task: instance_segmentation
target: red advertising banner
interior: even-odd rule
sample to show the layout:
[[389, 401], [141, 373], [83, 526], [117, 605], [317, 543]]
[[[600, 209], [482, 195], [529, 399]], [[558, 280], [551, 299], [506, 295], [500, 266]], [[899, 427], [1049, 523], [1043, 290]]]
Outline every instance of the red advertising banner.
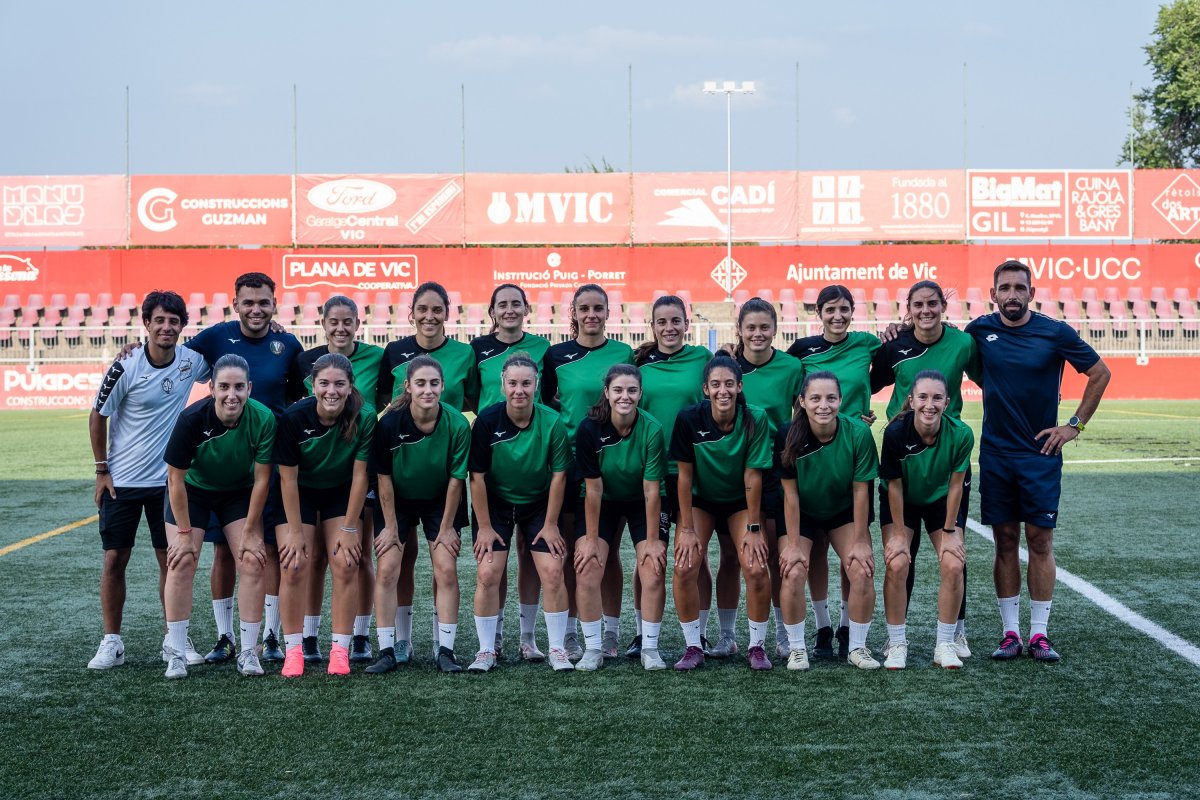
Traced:
[[466, 210], [466, 241], [473, 243], [487, 244], [540, 243], [584, 244], [626, 244], [631, 241], [630, 218], [630, 177], [626, 174], [586, 174], [564, 173], [538, 174], [491, 174], [471, 173], [467, 175]]
[[130, 232], [133, 245], [286, 245], [292, 242], [291, 176], [274, 175], [214, 175], [146, 176], [138, 175], [131, 178]]
[[1134, 179], [1135, 197], [1134, 234], [1137, 238], [1164, 239], [1200, 238], [1200, 170], [1137, 170]]
[[0, 178], [0, 247], [59, 247], [121, 245], [126, 241], [126, 186], [124, 177], [108, 175], [94, 176], [41, 176]]
[[799, 226], [797, 239], [832, 241], [881, 239], [906, 240], [964, 238], [963, 176], [961, 171], [942, 170], [938, 171], [824, 172], [801, 173], [799, 189]]
[[1133, 219], [1130, 172], [1118, 170], [1098, 171], [1029, 170], [1025, 171], [991, 170], [972, 170], [967, 172], [968, 190], [968, 236], [983, 238], [1097, 238], [1102, 239], [1131, 238], [1133, 229]]
[[23, 364], [0, 364], [0, 409], [14, 410], [23, 409], [88, 409], [94, 401], [101, 382], [105, 366], [97, 363], [56, 363], [40, 365], [31, 368]]
[[725, 173], [640, 173], [634, 175], [633, 238], [639, 243], [712, 242], [726, 240], [728, 218], [731, 213], [734, 241], [787, 241], [796, 239], [798, 173], [794, 172], [733, 172], [731, 185]]
[[296, 179], [296, 243], [310, 245], [383, 244], [457, 244], [463, 241], [463, 181], [461, 175], [438, 174], [434, 175], [299, 175]]

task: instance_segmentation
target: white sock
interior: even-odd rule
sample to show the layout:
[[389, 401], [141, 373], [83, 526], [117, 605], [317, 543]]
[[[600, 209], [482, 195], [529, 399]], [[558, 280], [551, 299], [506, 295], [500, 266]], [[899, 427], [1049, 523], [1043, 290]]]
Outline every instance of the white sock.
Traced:
[[961, 636], [965, 636], [965, 619], [959, 619], [955, 624], [955, 637]]
[[305, 615], [303, 625], [303, 635], [305, 638], [318, 636], [322, 619], [320, 615], [313, 616]]
[[718, 608], [718, 612], [720, 631], [722, 635], [728, 634], [733, 637], [735, 630], [735, 625], [737, 609]]
[[680, 622], [685, 639], [686, 647], [700, 647], [701, 639], [701, 626], [699, 620], [689, 622]]
[[277, 595], [266, 595], [264, 601], [264, 628], [263, 632], [264, 638], [272, 632], [279, 638], [280, 625], [279, 610], [279, 600]]
[[121, 634], [117, 633], [115, 634], [105, 634], [102, 639], [102, 641], [114, 641], [119, 644], [123, 643], [122, 639]]
[[259, 632], [261, 625], [261, 621], [251, 622], [240, 620], [240, 651], [253, 650], [258, 639]]
[[412, 630], [413, 608], [410, 604], [409, 606], [398, 606], [395, 618], [395, 625], [397, 640], [411, 642], [412, 640]]
[[478, 615], [474, 617], [480, 652], [492, 652], [495, 644], [495, 634], [498, 616], [490, 616], [482, 617]]
[[636, 636], [644, 636], [644, 624], [641, 610], [635, 607], [634, 612]]
[[566, 626], [566, 632], [573, 635], [577, 633], [577, 617], [572, 616], [568, 616]]
[[851, 620], [848, 625], [849, 629], [849, 650], [853, 651], [857, 649], [865, 647], [871, 623], [870, 621], [861, 623]]
[[828, 609], [828, 598], [821, 600], [813, 600], [811, 605], [814, 614], [815, 624], [818, 629], [826, 627], [831, 627], [831, 622]]
[[550, 649], [564, 649], [564, 642], [569, 622], [568, 611], [553, 612], [543, 611], [548, 635], [548, 641]]
[[956, 633], [954, 623], [944, 623], [939, 620], [937, 623], [936, 644], [953, 643]]
[[1030, 604], [1031, 609], [1030, 614], [1030, 639], [1039, 634], [1045, 636], [1047, 632], [1048, 619], [1049, 619], [1052, 601], [1036, 601], [1031, 599]]
[[764, 620], [760, 622], [753, 621], [748, 619], [749, 635], [749, 647], [760, 647], [764, 645], [768, 629], [768, 621]]
[[295, 647], [301, 647], [302, 643], [303, 635], [302, 633], [297, 633], [293, 634], [284, 634], [285, 651]]
[[519, 603], [519, 611], [520, 633], [522, 641], [532, 641], [535, 635], [536, 619], [539, 607], [537, 602], [530, 604]]
[[211, 600], [217, 629], [218, 638], [222, 636], [228, 636], [232, 641], [232, 622], [234, 599], [232, 597]]
[[457, 630], [457, 623], [439, 623], [439, 646], [444, 647], [450, 650], [454, 650]]
[[906, 643], [906, 623], [902, 623], [898, 625], [886, 624], [889, 644], [902, 644]]
[[352, 640], [352, 634], [338, 634], [334, 633], [331, 638], [332, 645], [342, 647], [347, 649], [351, 646]]
[[354, 636], [369, 636], [371, 620], [371, 614], [366, 615], [357, 615], [354, 620], [353, 631]]
[[172, 650], [181, 655], [186, 655], [188, 633], [190, 624], [190, 620], [184, 620], [172, 622], [167, 622], [168, 631], [167, 636], [168, 647]]
[[799, 623], [795, 624], [785, 625], [787, 638], [790, 648], [793, 652], [798, 651], [805, 650], [806, 646], [805, 642], [806, 636], [805, 630], [806, 626], [806, 622], [803, 618]]
[[997, 602], [1002, 620], [1004, 632], [1011, 632], [1016, 633], [1019, 629], [1020, 603], [1020, 595], [1003, 598], [997, 598]]
[[599, 619], [594, 621], [581, 621], [581, 625], [585, 641], [585, 648], [588, 650], [600, 650], [602, 641], [601, 624]]
[[848, 627], [850, 623], [848, 604], [846, 601], [841, 601], [840, 606], [839, 627]]
[[395, 627], [381, 627], [377, 626], [376, 630], [379, 648], [381, 651], [390, 648], [394, 649], [395, 639]]
[[776, 632], [776, 638], [777, 642], [783, 641], [787, 640], [787, 636], [786, 627], [783, 621], [782, 609], [778, 606], [774, 606], [773, 610]]
[[604, 615], [603, 618], [603, 630], [604, 634], [613, 633], [619, 637], [620, 625], [620, 617]]
[[641, 621], [641, 636], [643, 637], [642, 650], [657, 650], [659, 645], [659, 639], [662, 622], [655, 622]]
[[706, 636], [710, 614], [710, 609], [705, 608], [699, 611], [698, 623], [701, 636]]

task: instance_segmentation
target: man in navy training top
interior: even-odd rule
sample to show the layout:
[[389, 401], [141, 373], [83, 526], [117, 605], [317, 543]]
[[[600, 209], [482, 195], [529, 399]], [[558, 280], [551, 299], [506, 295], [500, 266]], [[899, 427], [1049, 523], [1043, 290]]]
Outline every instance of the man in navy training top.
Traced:
[[[973, 320], [965, 329], [976, 341], [980, 362], [970, 376], [983, 386], [983, 424], [980, 445], [981, 522], [992, 526], [995, 542], [994, 579], [1005, 636], [991, 657], [1004, 661], [1020, 656], [1024, 644], [1018, 632], [1021, 582], [1019, 555], [1020, 525], [1023, 521], [1029, 555], [1028, 578], [1031, 611], [1028, 654], [1036, 660], [1052, 663], [1060, 659], [1046, 635], [1056, 574], [1052, 537], [1058, 520], [1063, 446], [1080, 435], [1096, 410], [1112, 374], [1100, 357], [1069, 325], [1028, 309], [1034, 294], [1029, 267], [1012, 259], [995, 268], [991, 298], [998, 311]], [[1066, 425], [1056, 423], [1064, 363], [1089, 378], [1081, 400]]]

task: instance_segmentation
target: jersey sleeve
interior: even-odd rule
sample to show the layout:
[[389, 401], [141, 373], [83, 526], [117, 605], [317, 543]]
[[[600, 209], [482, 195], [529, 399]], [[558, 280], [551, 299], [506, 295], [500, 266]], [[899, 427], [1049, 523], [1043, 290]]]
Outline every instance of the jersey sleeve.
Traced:
[[903, 420], [899, 420], [887, 426], [884, 431], [878, 476], [881, 480], [888, 481], [902, 478], [901, 454], [903, 450], [903, 433], [904, 427]]
[[564, 472], [571, 466], [571, 459], [570, 444], [566, 429], [561, 417], [556, 417], [551, 429], [550, 442], [550, 454], [549, 464], [551, 472]]
[[285, 414], [280, 420], [276, 433], [273, 452], [273, 461], [280, 466], [294, 467], [299, 465], [301, 454], [298, 439], [296, 425], [293, 416]]
[[491, 466], [491, 442], [493, 427], [490, 415], [485, 415], [477, 418], [471, 430], [471, 441], [468, 466], [470, 472], [480, 474], [488, 472]]
[[952, 459], [953, 465], [952, 472], [957, 473], [966, 472], [970, 466], [974, 443], [974, 434], [968, 426], [963, 425], [960, 434], [956, 440]]
[[219, 329], [222, 325], [214, 325], [203, 329], [186, 342], [186, 347], [199, 354], [206, 363], [212, 364], [217, 358], [214, 346], [220, 334]]
[[646, 440], [645, 464], [643, 472], [643, 481], [662, 481], [666, 473], [665, 445], [663, 432], [660, 425], [652, 425], [649, 430]]
[[775, 435], [774, 450], [775, 467], [780, 478], [792, 480], [797, 479], [797, 470], [794, 462], [785, 462], [783, 456], [787, 438], [792, 423], [784, 423]]
[[595, 426], [591, 419], [587, 419], [580, 424], [576, 434], [576, 464], [580, 477], [585, 479], [602, 477], [594, 432]]
[[127, 392], [129, 378], [129, 374], [123, 362], [117, 360], [112, 363], [103, 378], [94, 403], [95, 410], [105, 417], [111, 416], [120, 405]]
[[212, 370], [208, 361], [199, 352], [191, 351], [190, 354], [195, 374], [194, 381], [197, 383], [204, 383], [210, 380], [212, 376]]
[[289, 403], [302, 399], [309, 394], [309, 386], [304, 382], [308, 375], [304, 368], [302, 358], [304, 351], [298, 340], [293, 339], [294, 345], [291, 357], [289, 361], [285, 384], [285, 395]]
[[558, 386], [556, 367], [551, 351], [547, 349], [547, 353], [543, 356], [541, 376], [540, 391], [543, 404], [558, 410], [560, 406], [557, 398]]
[[394, 438], [394, 428], [400, 412], [393, 412], [384, 415], [377, 424], [375, 432], [372, 440], [370, 469], [375, 474], [385, 476], [392, 476], [393, 468], [390, 446]]
[[462, 424], [455, 425], [451, 433], [448, 463], [449, 477], [466, 480], [468, 476], [468, 463], [471, 450], [471, 427], [465, 423], [465, 417]]
[[364, 409], [359, 416], [355, 457], [355, 461], [367, 462], [370, 460], [372, 443], [376, 425], [376, 419], [369, 409]]
[[394, 343], [390, 343], [384, 348], [384, 353], [380, 361], [377, 382], [377, 394], [382, 397], [386, 397], [389, 402], [394, 398], [395, 377], [392, 371], [393, 367], [393, 359]]
[[1077, 372], [1082, 373], [1089, 369], [1100, 360], [1100, 356], [1090, 345], [1083, 341], [1077, 330], [1065, 323], [1058, 323], [1057, 351]]
[[694, 463], [695, 459], [694, 446], [686, 407], [678, 413], [672, 434], [669, 453], [670, 459], [677, 462]]
[[478, 404], [481, 394], [481, 379], [479, 370], [477, 360], [473, 358], [472, 363], [467, 365], [464, 389], [464, 404], [472, 408], [478, 408]]
[[854, 430], [854, 455], [855, 459], [854, 478], [855, 482], [866, 482], [874, 480], [877, 476], [879, 471], [879, 460], [873, 439], [868, 428], [864, 425], [855, 425]]
[[268, 413], [264, 417], [264, 421], [255, 446], [255, 464], [272, 464], [272, 459], [277, 425], [273, 414]]
[[872, 395], [882, 389], [895, 383], [895, 376], [889, 345], [883, 345], [876, 350], [871, 362], [870, 373], [870, 386]]
[[189, 469], [196, 454], [199, 442], [197, 420], [197, 415], [185, 412], [177, 419], [167, 444], [163, 459], [169, 466], [184, 470]]
[[752, 414], [748, 407], [742, 413], [750, 413], [754, 423], [754, 431], [750, 441], [746, 459], [746, 467], [763, 470], [770, 470], [773, 465], [771, 434], [771, 425], [765, 413]]

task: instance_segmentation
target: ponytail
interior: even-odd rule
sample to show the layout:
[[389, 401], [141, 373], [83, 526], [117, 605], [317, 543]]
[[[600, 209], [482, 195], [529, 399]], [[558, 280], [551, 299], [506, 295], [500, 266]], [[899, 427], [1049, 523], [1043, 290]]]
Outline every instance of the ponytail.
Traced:
[[746, 316], [751, 313], [765, 313], [769, 315], [773, 325], [777, 328], [778, 324], [778, 318], [774, 306], [762, 298], [756, 296], [746, 301], [741, 307], [738, 313], [736, 329], [736, 342], [734, 350], [735, 357], [742, 358], [744, 351], [744, 344], [741, 334], [741, 327]]
[[[811, 433], [811, 425], [805, 408], [797, 401], [785, 441], [781, 458], [784, 463], [793, 463], [798, 457], [807, 444]], [[841, 385], [836, 375], [832, 371], [820, 370], [806, 375], [801, 386], [800, 397], [803, 398], [811, 382], [815, 380], [830, 380], [834, 382], [841, 395]]]
[[356, 439], [359, 415], [364, 405], [364, 401], [362, 395], [354, 384], [354, 375], [352, 363], [346, 356], [336, 353], [327, 353], [316, 360], [313, 365], [311, 375], [314, 383], [319, 373], [329, 368], [341, 370], [345, 373], [351, 385], [351, 390], [343, 409], [338, 418], [337, 423], [343, 441], [350, 443]]
[[[717, 353], [704, 367], [702, 382], [706, 384], [712, 371], [719, 368], [726, 369], [733, 373], [740, 387], [743, 378], [743, 372], [737, 361], [724, 353]], [[756, 425], [747, 405], [743, 391], [739, 389], [735, 401], [735, 410], [740, 409], [742, 416], [743, 431], [748, 438], [752, 438], [756, 429]]]
[[[596, 423], [605, 424], [610, 421], [612, 412], [611, 405], [603, 390], [598, 399], [587, 411], [587, 417]], [[617, 364], [610, 367], [604, 379], [604, 390], [608, 389], [614, 379], [621, 376], [630, 376], [635, 378], [640, 386], [642, 381], [641, 372], [635, 367], [628, 364]]]
[[575, 306], [578, 299], [581, 295], [587, 292], [595, 292], [603, 296], [606, 307], [608, 306], [609, 299], [606, 291], [600, 285], [591, 283], [581, 285], [577, 288], [572, 298], [570, 314], [570, 331], [572, 338], [577, 338], [579, 331], [579, 326]]
[[[433, 367], [444, 380], [444, 375], [441, 363], [429, 355], [421, 354], [410, 361], [407, 366], [405, 376], [405, 384], [420, 368]], [[393, 399], [384, 410], [385, 415], [402, 410], [411, 405], [412, 397], [406, 385], [401, 393]]]

